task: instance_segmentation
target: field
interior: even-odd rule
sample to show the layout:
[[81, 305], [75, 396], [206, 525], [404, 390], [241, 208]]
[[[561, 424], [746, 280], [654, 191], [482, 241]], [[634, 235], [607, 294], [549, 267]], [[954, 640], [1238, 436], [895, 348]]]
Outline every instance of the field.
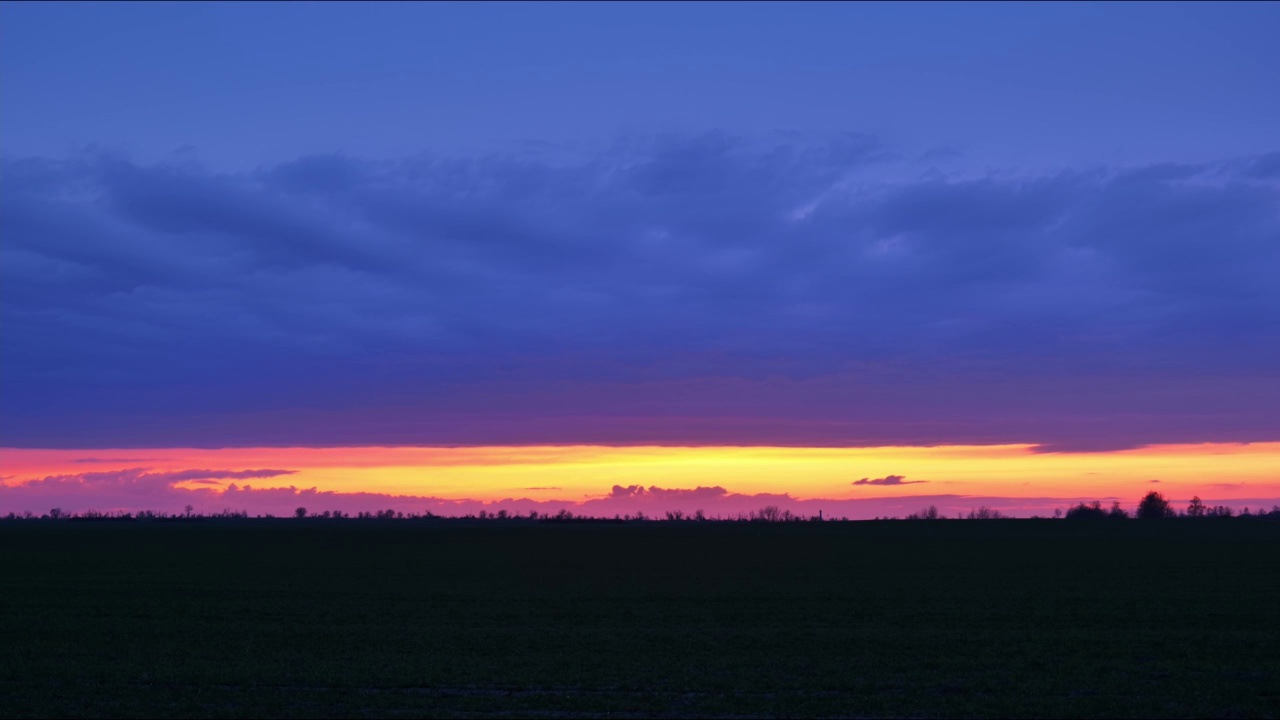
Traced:
[[287, 520], [127, 522], [0, 522], [0, 715], [7, 716], [715, 716], [1045, 716], [1280, 717], [1280, 523], [1251, 519], [1089, 522], [1016, 520], [831, 523], [572, 523]]

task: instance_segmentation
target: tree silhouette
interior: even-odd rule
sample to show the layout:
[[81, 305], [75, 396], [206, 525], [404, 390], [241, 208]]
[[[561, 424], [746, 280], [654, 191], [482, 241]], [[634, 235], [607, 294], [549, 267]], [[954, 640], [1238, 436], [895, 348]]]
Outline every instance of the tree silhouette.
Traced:
[[1186, 514], [1189, 517], [1201, 517], [1205, 516], [1207, 509], [1199, 497], [1195, 496], [1191, 501], [1187, 509]]
[[770, 505], [762, 508], [757, 512], [757, 517], [760, 521], [769, 522], [775, 522], [781, 520], [781, 511], [779, 507], [774, 505]]
[[908, 515], [906, 519], [911, 520], [938, 520], [943, 518], [936, 506], [932, 505], [927, 508], [918, 512]]
[[1157, 519], [1173, 516], [1173, 511], [1168, 502], [1161, 493], [1154, 491], [1150, 491], [1140, 502], [1136, 514], [1139, 519]]
[[306, 517], [307, 511], [305, 507], [298, 507], [295, 511], [295, 517], [300, 519]]

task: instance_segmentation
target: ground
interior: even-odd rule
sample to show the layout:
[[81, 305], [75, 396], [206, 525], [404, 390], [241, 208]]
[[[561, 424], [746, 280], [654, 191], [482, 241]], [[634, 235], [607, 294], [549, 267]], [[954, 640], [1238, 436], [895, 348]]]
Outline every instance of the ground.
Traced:
[[724, 716], [968, 717], [979, 716], [1280, 717], [1280, 522], [1237, 519], [1079, 522], [1062, 520], [898, 521], [847, 523], [574, 523], [315, 520], [146, 522], [19, 521], [0, 525], [0, 716]]

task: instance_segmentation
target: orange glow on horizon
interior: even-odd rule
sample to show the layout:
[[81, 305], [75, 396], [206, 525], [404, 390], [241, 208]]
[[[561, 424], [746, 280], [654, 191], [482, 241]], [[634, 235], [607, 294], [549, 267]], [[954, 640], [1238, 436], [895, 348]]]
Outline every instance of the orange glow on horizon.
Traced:
[[[0, 487], [55, 475], [74, 475], [139, 467], [161, 472], [202, 468], [234, 470], [270, 468], [297, 471], [277, 477], [216, 481], [222, 488], [232, 483], [260, 488], [295, 487], [344, 492], [367, 492], [459, 499], [495, 500], [513, 498], [582, 500], [607, 494], [614, 484], [685, 488], [720, 486], [734, 493], [787, 493], [796, 498], [854, 499], [902, 495], [954, 494], [1009, 497], [1119, 497], [1133, 500], [1151, 488], [1178, 495], [1197, 494], [1222, 498], [1280, 496], [1280, 442], [1264, 443], [1163, 445], [1111, 452], [1036, 453], [1031, 445], [842, 448], [611, 446], [408, 447], [77, 450], [0, 449]], [[896, 474], [919, 484], [853, 486], [860, 477], [880, 478]]]

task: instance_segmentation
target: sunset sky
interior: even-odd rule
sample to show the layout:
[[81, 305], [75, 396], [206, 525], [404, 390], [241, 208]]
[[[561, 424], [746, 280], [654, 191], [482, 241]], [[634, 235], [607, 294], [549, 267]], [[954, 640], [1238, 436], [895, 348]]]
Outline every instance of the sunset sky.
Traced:
[[491, 509], [656, 514], [668, 508], [730, 514], [772, 504], [835, 517], [901, 516], [932, 503], [952, 515], [984, 504], [1027, 517], [1093, 498], [1132, 507], [1145, 491], [1251, 508], [1280, 503], [1280, 197], [1280, 4], [392, 3], [0, 3], [0, 512], [222, 508], [281, 514], [294, 508], [454, 513]]

